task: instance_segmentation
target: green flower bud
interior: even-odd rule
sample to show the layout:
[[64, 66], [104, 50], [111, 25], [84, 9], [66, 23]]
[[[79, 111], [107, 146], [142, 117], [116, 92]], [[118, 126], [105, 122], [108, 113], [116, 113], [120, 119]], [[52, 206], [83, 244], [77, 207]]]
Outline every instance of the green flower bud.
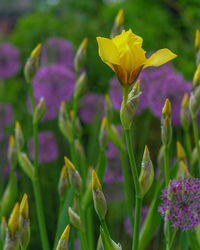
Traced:
[[16, 174], [13, 172], [10, 173], [10, 174], [8, 183], [6, 188], [3, 194], [1, 201], [1, 216], [7, 216], [10, 211], [13, 207], [14, 204], [17, 197], [17, 181]]
[[45, 99], [42, 97], [40, 100], [40, 101], [36, 107], [33, 117], [33, 122], [34, 124], [38, 124], [42, 118], [45, 112], [46, 107], [45, 106]]
[[15, 170], [17, 163], [17, 152], [15, 140], [14, 136], [11, 135], [10, 137], [8, 149], [8, 153], [7, 156], [9, 164], [10, 165], [12, 170]]
[[191, 176], [189, 172], [188, 168], [182, 159], [179, 164], [179, 168], [177, 174], [176, 179], [181, 180], [185, 179], [186, 178], [190, 178]]
[[101, 185], [97, 176], [94, 170], [92, 172], [92, 185], [93, 199], [95, 210], [97, 214], [98, 215], [100, 220], [104, 220], [107, 212], [107, 205], [105, 197], [102, 191]]
[[34, 167], [27, 155], [26, 153], [22, 152], [20, 152], [18, 156], [19, 162], [20, 165], [23, 170], [32, 181], [34, 177]]
[[126, 94], [123, 95], [123, 100], [121, 106], [120, 113], [120, 117], [122, 125], [124, 129], [130, 129], [135, 115], [137, 111], [139, 99], [140, 94], [141, 96], [140, 85], [140, 80], [138, 80], [133, 87], [127, 98]]
[[9, 236], [13, 239], [15, 236], [19, 228], [19, 218], [20, 214], [19, 209], [19, 203], [17, 202], [14, 207], [9, 218], [8, 223], [8, 230]]
[[108, 137], [111, 142], [118, 148], [121, 150], [125, 150], [125, 147], [121, 137], [118, 131], [114, 125], [109, 125], [108, 123]]
[[147, 193], [151, 186], [153, 182], [154, 178], [154, 171], [152, 162], [150, 158], [149, 151], [147, 146], [145, 146], [145, 149], [143, 157], [142, 162], [141, 170], [139, 178], [140, 192], [140, 197], [143, 198], [146, 193]]
[[61, 104], [59, 112], [59, 118], [58, 116], [59, 126], [60, 130], [67, 140], [71, 143], [72, 143], [73, 139], [72, 126], [72, 122], [68, 115], [66, 107], [66, 103], [63, 101]]
[[165, 102], [165, 104], [162, 111], [161, 126], [161, 137], [163, 145], [169, 145], [171, 143], [172, 135], [171, 117], [171, 104], [168, 98], [167, 98]]
[[80, 97], [83, 93], [83, 91], [85, 87], [86, 80], [86, 76], [85, 72], [83, 72], [78, 79], [75, 84], [74, 97], [75, 99], [79, 99]]
[[74, 60], [74, 64], [76, 72], [79, 73], [80, 69], [84, 66], [86, 55], [87, 46], [88, 42], [88, 38], [84, 38], [75, 55]]
[[190, 126], [190, 114], [188, 104], [188, 93], [185, 93], [182, 101], [181, 107], [180, 118], [182, 126], [184, 129], [184, 130], [188, 131]]
[[101, 125], [99, 136], [99, 142], [101, 149], [105, 150], [108, 142], [108, 122], [106, 117], [105, 116], [102, 120]]
[[68, 192], [69, 185], [68, 178], [67, 167], [65, 164], [62, 168], [59, 181], [58, 188], [58, 192], [61, 200], [64, 200], [66, 196], [67, 190]]
[[76, 169], [75, 167], [70, 160], [66, 157], [65, 158], [64, 156], [65, 164], [67, 167], [69, 175], [69, 179], [72, 186], [74, 190], [75, 194], [79, 196], [82, 192], [83, 182], [82, 184], [82, 179], [79, 173]]
[[164, 163], [164, 145], [162, 145], [158, 153], [157, 162], [158, 167], [161, 169], [163, 169]]
[[113, 119], [113, 115], [114, 111], [112, 103], [108, 94], [106, 94], [105, 97], [105, 108], [106, 118], [107, 118], [109, 123], [112, 123]]
[[19, 238], [17, 233], [14, 237], [12, 237], [7, 233], [5, 241], [3, 250], [19, 250]]
[[41, 48], [42, 44], [40, 42], [32, 52], [25, 65], [24, 72], [25, 79], [27, 83], [30, 83], [37, 70], [39, 66], [39, 60]]
[[76, 213], [75, 212], [70, 206], [68, 209], [68, 212], [71, 224], [76, 228], [81, 231], [84, 231], [83, 223], [82, 222], [79, 215]]
[[15, 131], [15, 138], [17, 150], [20, 151], [23, 149], [24, 145], [24, 136], [19, 122], [17, 121], [16, 120]]
[[189, 100], [189, 109], [192, 117], [196, 117], [197, 114], [199, 109], [200, 101], [200, 86], [199, 86], [195, 89], [196, 90], [192, 92]]
[[57, 246], [56, 250], [66, 250], [68, 246], [69, 236], [70, 229], [70, 225], [67, 225], [62, 235], [61, 236]]
[[180, 161], [182, 160], [185, 161], [186, 159], [186, 155], [185, 151], [183, 147], [179, 141], [177, 141], [177, 156]]
[[100, 234], [97, 245], [97, 250], [104, 250], [103, 244], [102, 241], [101, 236]]

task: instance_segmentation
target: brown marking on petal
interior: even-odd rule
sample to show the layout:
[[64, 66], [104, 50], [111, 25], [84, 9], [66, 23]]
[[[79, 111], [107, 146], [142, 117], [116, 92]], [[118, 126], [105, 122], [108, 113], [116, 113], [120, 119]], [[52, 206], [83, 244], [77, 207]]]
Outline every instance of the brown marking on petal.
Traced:
[[127, 85], [127, 79], [128, 81], [127, 77], [128, 79], [127, 75], [127, 71], [123, 69], [120, 65], [113, 65], [114, 70], [120, 83], [124, 86]]
[[131, 72], [128, 79], [128, 85], [132, 85], [137, 79], [138, 78], [140, 73], [142, 70], [144, 65], [141, 66]]

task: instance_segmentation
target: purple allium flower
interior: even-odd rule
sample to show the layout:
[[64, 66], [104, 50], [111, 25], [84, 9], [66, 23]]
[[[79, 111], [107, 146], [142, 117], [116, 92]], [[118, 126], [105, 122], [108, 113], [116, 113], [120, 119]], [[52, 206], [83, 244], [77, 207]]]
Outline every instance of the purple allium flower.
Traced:
[[[141, 90], [142, 94], [139, 99], [138, 113], [140, 113], [146, 108], [150, 108], [154, 115], [159, 118], [161, 117], [162, 111], [166, 98], [170, 98], [169, 99], [172, 105], [172, 123], [175, 125], [180, 125], [180, 109], [181, 103], [184, 93], [188, 92], [189, 93], [193, 84], [185, 80], [181, 74], [175, 71], [170, 63], [168, 63], [156, 68], [150, 67], [142, 71], [140, 75], [140, 80]], [[121, 106], [122, 98], [122, 91], [116, 78], [113, 78], [111, 81], [110, 96], [115, 108], [119, 111]]]
[[91, 93], [86, 94], [83, 98], [81, 102], [80, 109], [80, 119], [86, 123], [92, 123], [94, 119], [96, 114], [98, 114], [98, 116], [103, 117], [104, 111], [104, 97], [105, 96], [94, 93], [91, 92]]
[[42, 65], [55, 64], [61, 65], [67, 68], [73, 69], [74, 68], [73, 64], [74, 52], [74, 47], [71, 42], [68, 41], [61, 38], [52, 37], [48, 39], [47, 39], [44, 44], [41, 55], [41, 63]]
[[[59, 152], [58, 151], [58, 147], [57, 142], [55, 136], [51, 132], [43, 131], [38, 134], [38, 162], [41, 163], [48, 163], [56, 160], [58, 157]], [[33, 159], [34, 157], [34, 149], [33, 138], [29, 140], [28, 146], [31, 158]]]
[[71, 98], [73, 94], [74, 84], [75, 80], [75, 76], [74, 72], [59, 65], [51, 65], [49, 66], [40, 68], [33, 79], [32, 84], [36, 103], [38, 103], [41, 97], [44, 97], [46, 104], [46, 111], [43, 119], [46, 120], [50, 120], [54, 119], [58, 116], [58, 112], [60, 105], [60, 104], [63, 100], [68, 102]]
[[[143, 206], [141, 212], [141, 218], [140, 229], [142, 229], [143, 224], [148, 213], [149, 209], [149, 207], [147, 206]], [[129, 236], [132, 236], [132, 232], [130, 220], [131, 219], [127, 218], [124, 224], [125, 229]], [[134, 208], [133, 214], [135, 217], [135, 210]]]
[[192, 229], [200, 223], [200, 180], [193, 178], [186, 178], [181, 181], [175, 179], [169, 183], [169, 187], [164, 189], [161, 196], [163, 202], [159, 208], [159, 211], [163, 217], [167, 216], [167, 218], [170, 222], [171, 227], [174, 229], [180, 229], [184, 231]]
[[18, 49], [14, 46], [8, 43], [5, 43], [0, 45], [0, 79], [3, 79], [8, 78], [14, 75], [19, 71], [20, 67], [20, 58]]

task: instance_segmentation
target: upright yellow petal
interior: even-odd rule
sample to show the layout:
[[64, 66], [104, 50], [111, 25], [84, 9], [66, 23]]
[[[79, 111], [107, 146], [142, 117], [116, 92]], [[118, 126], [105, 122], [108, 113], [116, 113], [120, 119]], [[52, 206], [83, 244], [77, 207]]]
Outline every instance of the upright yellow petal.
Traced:
[[112, 64], [117, 65], [119, 64], [119, 53], [115, 45], [112, 40], [105, 38], [101, 37], [97, 37], [97, 41], [99, 49], [99, 55], [104, 63], [108, 64], [113, 70]]
[[168, 49], [161, 49], [157, 51], [151, 56], [151, 57], [147, 59], [145, 63], [144, 68], [151, 66], [155, 66], [156, 67], [161, 65], [177, 57], [177, 55], [172, 52]]

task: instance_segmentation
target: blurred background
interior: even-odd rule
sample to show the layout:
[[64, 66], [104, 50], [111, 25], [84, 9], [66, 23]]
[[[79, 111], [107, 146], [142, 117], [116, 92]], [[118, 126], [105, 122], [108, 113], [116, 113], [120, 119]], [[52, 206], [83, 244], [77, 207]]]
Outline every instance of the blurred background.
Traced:
[[[68, 143], [63, 137], [58, 128], [57, 116], [60, 103], [63, 99], [70, 102], [73, 91], [74, 78], [73, 55], [84, 37], [88, 37], [88, 48], [85, 70], [87, 74], [87, 87], [80, 104], [80, 116], [83, 129], [83, 137], [85, 141], [88, 164], [94, 165], [97, 158], [98, 145], [95, 143], [98, 133], [99, 126], [94, 125], [102, 118], [104, 106], [104, 95], [109, 92], [116, 111], [116, 126], [119, 122], [118, 113], [121, 95], [113, 73], [99, 58], [96, 40], [97, 36], [109, 37], [115, 17], [121, 7], [124, 11], [125, 16], [124, 29], [130, 29], [144, 39], [143, 48], [149, 53], [162, 48], [168, 48], [179, 56], [171, 63], [154, 70], [150, 69], [143, 72], [141, 76], [141, 83], [143, 94], [138, 115], [134, 124], [134, 134], [141, 145], [134, 145], [137, 153], [137, 161], [140, 162], [145, 142], [147, 140], [156, 169], [156, 156], [161, 145], [160, 134], [160, 115], [165, 98], [169, 97], [172, 103], [174, 132], [173, 136], [177, 139], [182, 139], [182, 131], [180, 127], [179, 114], [180, 104], [184, 93], [190, 91], [193, 76], [196, 66], [194, 45], [195, 29], [200, 27], [200, 0], [154, 0], [150, 1], [140, 0], [66, 0], [0, 0], [0, 171], [1, 177], [0, 193], [2, 194], [8, 180], [9, 168], [7, 161], [7, 150], [9, 134], [13, 134], [16, 119], [20, 122], [26, 138], [27, 150], [33, 155], [30, 101], [27, 92], [27, 87], [23, 73], [23, 67], [32, 50], [40, 41], [43, 45], [41, 60], [41, 67], [38, 71], [33, 81], [34, 95], [37, 101], [41, 96], [45, 97], [47, 104], [47, 112], [40, 125], [39, 148], [40, 173], [46, 219], [50, 241], [53, 242], [57, 218], [59, 199], [57, 192], [57, 187], [60, 171], [63, 164], [63, 156], [69, 153]], [[113, 237], [128, 247], [130, 243], [130, 226], [126, 220], [127, 214], [120, 215], [123, 210], [124, 195], [121, 188], [122, 181], [119, 162], [117, 157], [119, 153], [115, 147], [110, 143], [107, 154], [110, 162], [105, 181], [105, 188], [109, 189], [107, 196], [110, 208], [108, 216]], [[32, 239], [30, 249], [36, 249], [40, 244], [33, 196], [31, 184], [22, 171], [18, 171], [18, 191], [20, 199], [25, 190], [29, 194], [30, 200]], [[151, 194], [146, 199], [146, 204]], [[155, 239], [152, 244], [156, 244]]]

